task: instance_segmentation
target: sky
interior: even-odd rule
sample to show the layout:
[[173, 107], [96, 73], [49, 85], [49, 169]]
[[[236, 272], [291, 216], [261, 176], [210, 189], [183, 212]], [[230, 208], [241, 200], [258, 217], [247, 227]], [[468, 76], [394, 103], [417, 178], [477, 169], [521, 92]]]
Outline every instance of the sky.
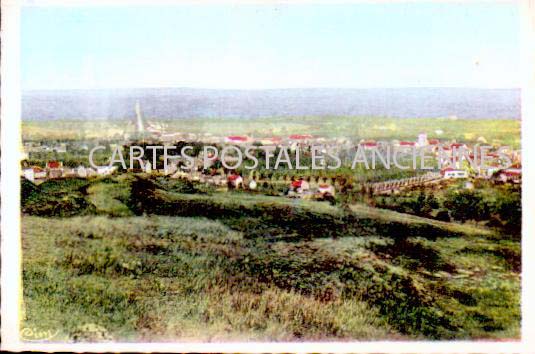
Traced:
[[185, 87], [231, 89], [305, 88], [446, 87], [508, 88], [519, 87], [521, 82], [519, 33], [520, 11], [516, 3], [416, 3], [400, 3], [305, 4], [255, 4], [225, 5], [218, 4], [130, 7], [24, 7], [21, 16], [21, 73], [23, 90], [165, 87]]

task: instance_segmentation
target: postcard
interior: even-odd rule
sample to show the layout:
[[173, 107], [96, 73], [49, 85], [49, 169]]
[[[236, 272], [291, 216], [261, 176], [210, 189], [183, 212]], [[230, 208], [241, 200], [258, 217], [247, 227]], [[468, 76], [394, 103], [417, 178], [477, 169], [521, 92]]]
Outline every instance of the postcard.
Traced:
[[509, 1], [253, 2], [36, 1], [2, 3], [2, 349], [15, 350], [68, 351], [297, 352], [527, 352], [534, 328], [530, 293], [531, 219], [529, 145], [533, 137], [533, 64], [534, 3]]

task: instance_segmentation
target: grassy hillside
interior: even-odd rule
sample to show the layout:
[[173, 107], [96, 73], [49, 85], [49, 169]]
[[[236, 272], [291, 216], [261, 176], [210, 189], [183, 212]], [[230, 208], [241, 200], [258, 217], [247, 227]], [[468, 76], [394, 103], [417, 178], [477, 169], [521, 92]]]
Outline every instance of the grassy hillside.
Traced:
[[25, 316], [22, 327], [43, 327], [60, 330], [56, 340], [103, 340], [111, 338], [125, 340], [324, 340], [518, 338], [520, 322], [520, 243], [512, 239], [478, 227], [436, 221], [358, 205], [342, 208], [324, 203], [237, 193], [215, 193], [192, 186], [122, 176], [100, 180], [47, 182], [37, 187], [23, 185], [23, 271]]

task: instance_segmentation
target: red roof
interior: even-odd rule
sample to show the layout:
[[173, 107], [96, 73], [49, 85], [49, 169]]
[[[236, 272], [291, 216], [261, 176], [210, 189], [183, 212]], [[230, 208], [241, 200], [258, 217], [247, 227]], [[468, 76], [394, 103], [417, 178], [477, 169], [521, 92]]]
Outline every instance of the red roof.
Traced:
[[237, 141], [247, 141], [248, 139], [248, 137], [244, 136], [228, 136], [227, 138], [228, 140]]
[[441, 170], [441, 174], [443, 175], [447, 172], [451, 171], [455, 171], [459, 170], [451, 167], [447, 167], [449, 168], [445, 168]]
[[289, 136], [289, 138], [293, 140], [302, 140], [312, 138], [312, 135], [306, 134], [294, 134]]
[[367, 142], [363, 142], [362, 145], [366, 147], [376, 147], [377, 145], [377, 143], [372, 141], [365, 141]]
[[460, 147], [465, 146], [465, 144], [459, 143], [453, 143], [449, 146], [452, 148], [456, 148]]
[[47, 162], [47, 167], [50, 168], [60, 168], [61, 166], [59, 162], [57, 161], [51, 161]]
[[400, 146], [413, 146], [417, 143], [414, 142], [408, 141], [402, 141], [398, 144], [400, 144]]
[[302, 183], [302, 181], [300, 180], [294, 180], [296, 181], [292, 181], [291, 185], [293, 186], [291, 187], [297, 188], [301, 187]]
[[234, 174], [229, 176], [228, 177], [228, 181], [234, 181], [242, 177], [239, 175]]
[[520, 176], [521, 174], [521, 170], [505, 170], [501, 172], [508, 176]]
[[432, 139], [428, 140], [428, 143], [431, 145], [435, 145], [439, 144], [439, 140], [437, 139]]

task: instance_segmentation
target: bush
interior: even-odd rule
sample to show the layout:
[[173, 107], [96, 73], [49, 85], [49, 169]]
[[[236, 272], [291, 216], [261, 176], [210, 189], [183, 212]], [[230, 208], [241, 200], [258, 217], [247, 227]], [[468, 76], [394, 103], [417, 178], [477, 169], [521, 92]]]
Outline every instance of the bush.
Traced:
[[448, 210], [442, 209], [440, 210], [439, 210], [435, 218], [436, 219], [442, 221], [448, 222], [451, 221], [451, 218], [449, 213]]
[[444, 206], [450, 210], [451, 210], [451, 216], [456, 220], [463, 222], [470, 220], [480, 221], [487, 220], [490, 216], [490, 208], [488, 202], [483, 197], [481, 193], [477, 191], [467, 190], [456, 190], [448, 194], [444, 202]]

